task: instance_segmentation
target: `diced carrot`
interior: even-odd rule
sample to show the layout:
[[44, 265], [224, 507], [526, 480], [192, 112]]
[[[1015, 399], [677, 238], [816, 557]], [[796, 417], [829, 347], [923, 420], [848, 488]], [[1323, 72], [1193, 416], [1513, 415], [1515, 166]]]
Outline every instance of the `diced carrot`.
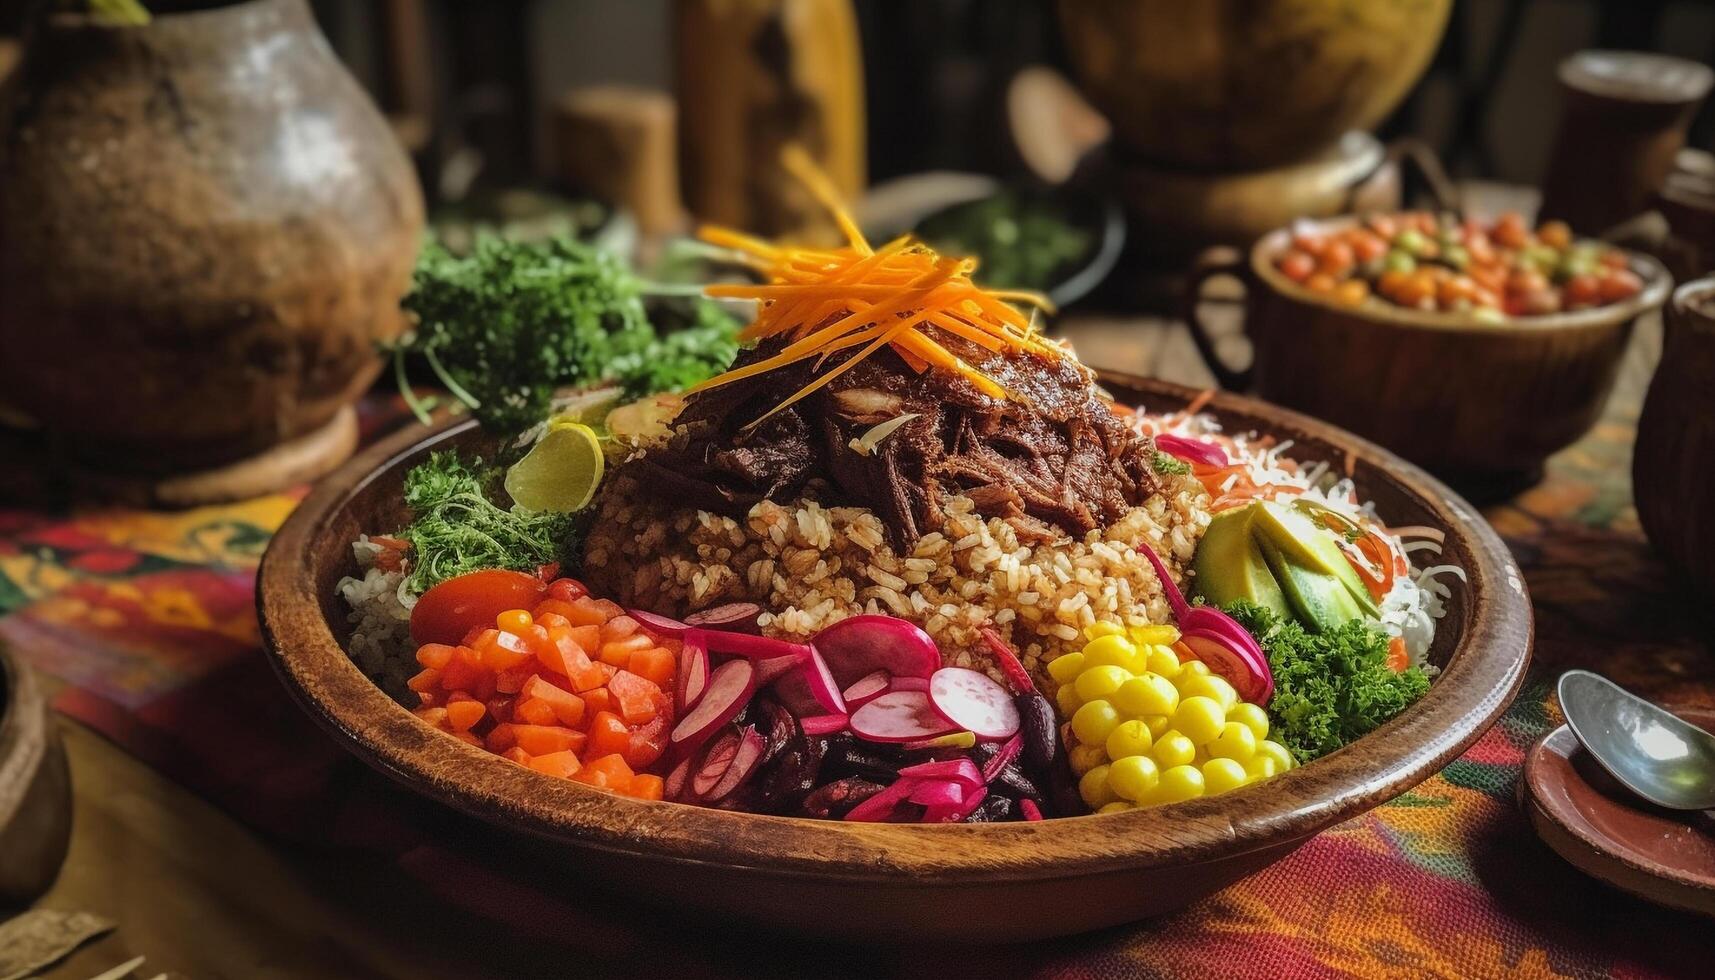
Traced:
[[607, 685], [616, 710], [627, 725], [639, 725], [655, 717], [660, 689], [656, 684], [628, 671], [622, 670], [617, 672]]
[[557, 610], [575, 626], [598, 626], [612, 617], [594, 599], [584, 596], [567, 604], [568, 608], [564, 610]]
[[626, 638], [638, 633], [641, 628], [639, 622], [627, 615], [620, 615], [601, 625], [600, 629], [603, 640], [609, 642]]
[[484, 665], [490, 672], [498, 672], [517, 665], [535, 655], [529, 638], [512, 633], [497, 630], [492, 632], [486, 632], [478, 640], [475, 648], [481, 656]]
[[664, 689], [673, 682], [676, 666], [674, 654], [659, 646], [645, 650], [634, 651], [631, 655], [626, 669]]
[[658, 714], [655, 718], [632, 730], [624, 757], [634, 770], [640, 770], [654, 763], [664, 754], [670, 732], [671, 720], [666, 714]]
[[582, 695], [604, 686], [609, 678], [609, 672], [612, 668], [598, 662], [589, 662], [567, 677], [575, 692]]
[[639, 650], [649, 649], [654, 646], [653, 640], [645, 634], [636, 633], [622, 639], [604, 642], [600, 648], [599, 660], [617, 668], [626, 667], [632, 653]]
[[659, 776], [643, 773], [637, 773], [631, 778], [629, 795], [639, 799], [660, 801], [663, 797], [664, 787], [664, 780]]
[[534, 676], [527, 681], [520, 693], [523, 697], [549, 706], [560, 724], [575, 728], [582, 722], [586, 710], [584, 701], [576, 695], [538, 676]]
[[504, 694], [517, 694], [526, 680], [537, 673], [536, 661], [531, 658], [503, 670], [494, 675], [495, 690]]
[[560, 751], [534, 757], [526, 764], [535, 771], [559, 778], [571, 778], [580, 770], [581, 764], [576, 754], [570, 751]]
[[588, 666], [590, 659], [585, 648], [573, 637], [573, 630], [569, 627], [555, 627], [549, 630], [550, 643], [539, 653], [538, 659], [551, 670], [569, 678]]
[[432, 726], [438, 728], [445, 728], [447, 724], [448, 712], [445, 707], [422, 707], [413, 712], [416, 716]]
[[545, 726], [525, 724], [515, 724], [512, 729], [516, 745], [533, 755], [544, 754], [557, 751], [574, 750], [579, 739], [573, 737], [581, 734], [560, 726]]
[[557, 715], [552, 705], [540, 698], [522, 697], [514, 706], [514, 717], [520, 722], [533, 725], [554, 725], [561, 724], [561, 720]]
[[442, 674], [442, 670], [432, 667], [426, 667], [407, 681], [407, 688], [420, 693], [426, 693], [438, 687]]
[[578, 645], [587, 652], [598, 650], [602, 641], [599, 626], [595, 625], [579, 625], [574, 623], [571, 629], [571, 636]]
[[552, 626], [543, 620], [545, 616], [553, 616], [560, 619], [569, 621], [575, 610], [570, 602], [554, 598], [546, 598], [539, 602], [534, 609], [535, 620], [545, 626]]
[[486, 738], [485, 744], [489, 751], [503, 754], [516, 745], [515, 725], [503, 722], [495, 725]]
[[602, 711], [595, 714], [588, 729], [587, 734], [591, 753], [596, 756], [615, 755], [623, 754], [630, 746], [630, 731], [620, 717], [609, 711]]
[[485, 717], [486, 709], [482, 703], [472, 700], [450, 702], [446, 707], [448, 723], [454, 731], [468, 731]]
[[584, 700], [587, 714], [592, 717], [595, 713], [605, 711], [612, 712], [612, 698], [606, 686], [598, 685], [590, 689], [578, 692], [579, 696]]
[[440, 669], [444, 668], [453, 655], [455, 648], [447, 644], [433, 643], [427, 643], [418, 648], [416, 655], [416, 660], [422, 667]]
[[609, 599], [594, 599], [595, 608], [602, 614], [604, 620], [610, 620], [625, 614], [624, 608]]
[[468, 731], [455, 731], [448, 732], [454, 737], [469, 744], [481, 748], [485, 746], [482, 739]]
[[550, 632], [556, 628], [570, 628], [570, 624], [563, 615], [551, 612], [542, 612], [536, 616], [536, 623], [549, 630]]
[[531, 756], [522, 749], [516, 746], [512, 746], [499, 754], [510, 761], [526, 766], [530, 763]]
[[587, 773], [593, 777], [592, 783], [617, 792], [624, 793], [629, 791], [634, 774], [621, 756], [616, 754], [598, 756], [587, 763], [579, 774], [579, 779]]
[[1395, 636], [1389, 642], [1386, 661], [1388, 668], [1396, 673], [1405, 671], [1410, 665], [1410, 658], [1403, 637]]

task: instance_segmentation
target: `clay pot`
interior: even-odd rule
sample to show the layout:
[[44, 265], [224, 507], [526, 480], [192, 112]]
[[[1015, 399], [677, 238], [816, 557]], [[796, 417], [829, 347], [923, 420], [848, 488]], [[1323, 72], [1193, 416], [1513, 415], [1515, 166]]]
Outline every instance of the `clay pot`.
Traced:
[[1715, 484], [1711, 483], [1707, 462], [1715, 450], [1715, 276], [1680, 285], [1669, 304], [1662, 358], [1646, 398], [1639, 424], [1633, 464], [1634, 495], [1641, 523], [1652, 544], [1706, 598], [1715, 598], [1715, 569], [1709, 558], [1715, 551]]
[[107, 468], [154, 473], [216, 466], [323, 427], [375, 377], [380, 365], [375, 345], [404, 328], [399, 306], [422, 231], [423, 205], [412, 167], [375, 107], [330, 51], [304, 0], [253, 0], [189, 12], [158, 14], [146, 28], [104, 28], [77, 17], [51, 17], [36, 30], [0, 115], [0, 386], [10, 407], [38, 421], [72, 456]]
[[[1193, 275], [1186, 294], [1186, 315], [1200, 351], [1223, 386], [1243, 391], [1254, 385], [1261, 397], [1351, 430], [1438, 474], [1470, 497], [1494, 498], [1536, 481], [1546, 457], [1574, 442], [1595, 424], [1613, 386], [1637, 317], [1662, 305], [1672, 284], [1667, 271], [1650, 256], [1631, 254], [1631, 268], [1645, 283], [1641, 294], [1613, 305], [1489, 324], [1466, 314], [1416, 311], [1373, 300], [1354, 308], [1299, 286], [1276, 269], [1276, 258], [1289, 246], [1294, 228], [1281, 228], [1256, 241], [1247, 258], [1208, 260]], [[1244, 326], [1255, 352], [1251, 367], [1236, 370], [1220, 359], [1215, 337], [1197, 314], [1204, 282], [1219, 274], [1239, 278], [1246, 287]], [[1313, 223], [1310, 230], [1331, 231], [1350, 226], [1355, 217]]]
[[1129, 154], [1160, 167], [1221, 171], [1261, 169], [1303, 159], [1322, 151], [1349, 130], [1368, 130], [1392, 111], [1426, 69], [1446, 26], [1451, 0], [1404, 3], [1353, 3], [1335, 0], [1062, 0], [1058, 5], [1067, 51], [1082, 89], [1113, 124], [1117, 141]]

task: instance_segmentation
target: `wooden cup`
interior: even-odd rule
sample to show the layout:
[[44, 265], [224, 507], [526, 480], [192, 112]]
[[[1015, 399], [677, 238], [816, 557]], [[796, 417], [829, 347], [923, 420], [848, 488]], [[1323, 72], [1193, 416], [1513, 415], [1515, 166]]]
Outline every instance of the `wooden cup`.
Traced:
[[1633, 463], [1634, 494], [1641, 523], [1653, 546], [1706, 598], [1715, 597], [1715, 570], [1708, 557], [1715, 546], [1715, 484], [1711, 484], [1707, 462], [1715, 449], [1715, 275], [1683, 284], [1674, 292], [1668, 309], [1663, 356], [1649, 391], [1639, 423]]

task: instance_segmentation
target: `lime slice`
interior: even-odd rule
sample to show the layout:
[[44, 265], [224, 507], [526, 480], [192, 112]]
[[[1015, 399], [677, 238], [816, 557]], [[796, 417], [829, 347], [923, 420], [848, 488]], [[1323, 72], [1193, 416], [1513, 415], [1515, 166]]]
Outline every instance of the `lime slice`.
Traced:
[[588, 426], [581, 423], [556, 420], [532, 449], [508, 469], [504, 481], [505, 490], [519, 506], [531, 511], [565, 513], [578, 511], [589, 505], [602, 480], [605, 462], [598, 435]]

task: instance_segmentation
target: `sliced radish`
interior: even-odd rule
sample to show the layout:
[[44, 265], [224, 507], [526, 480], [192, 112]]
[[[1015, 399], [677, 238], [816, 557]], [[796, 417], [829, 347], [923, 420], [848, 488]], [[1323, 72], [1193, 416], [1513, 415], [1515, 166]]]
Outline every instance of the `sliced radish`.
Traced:
[[923, 823], [957, 823], [963, 821], [980, 806], [988, 794], [985, 787], [967, 792], [960, 803], [948, 808], [934, 807], [925, 812]]
[[908, 677], [894, 677], [889, 684], [889, 691], [910, 691], [927, 692], [929, 688], [929, 678], [912, 676]]
[[853, 710], [887, 691], [892, 677], [884, 670], [877, 670], [853, 683], [842, 691], [842, 697], [848, 708]]
[[932, 639], [920, 628], [909, 621], [885, 615], [861, 615], [845, 619], [822, 630], [812, 639], [812, 644], [823, 657], [836, 681], [844, 687], [877, 670], [884, 670], [895, 677], [929, 677], [940, 665], [940, 654]]
[[798, 669], [804, 657], [799, 655], [793, 654], [761, 660], [756, 662], [758, 673], [758, 687], [766, 686], [782, 676]]
[[681, 645], [676, 682], [677, 714], [682, 717], [698, 704], [706, 689], [710, 666], [707, 650], [697, 643], [685, 640]]
[[699, 641], [712, 653], [736, 655], [754, 660], [761, 660], [790, 655], [802, 658], [808, 655], [811, 649], [808, 645], [758, 636], [696, 627], [690, 627], [684, 635]]
[[932, 809], [938, 806], [955, 807], [962, 802], [970, 788], [954, 780], [942, 779], [922, 779], [907, 797], [908, 802], [916, 803]]
[[735, 729], [727, 729], [709, 740], [699, 755], [692, 771], [689, 786], [694, 798], [702, 800], [722, 781], [737, 755], [741, 740], [741, 733]]
[[719, 781], [704, 794], [704, 799], [712, 803], [724, 799], [737, 789], [757, 767], [766, 746], [766, 740], [752, 727], [747, 726], [741, 731], [735, 752]]
[[859, 737], [878, 742], [901, 742], [914, 741], [945, 733], [955, 727], [934, 711], [927, 693], [915, 691], [893, 691], [868, 702], [851, 716], [851, 730]]
[[821, 736], [833, 734], [845, 730], [849, 724], [849, 717], [845, 714], [828, 714], [811, 716], [800, 719], [799, 724], [804, 733], [811, 736]]
[[694, 708], [682, 716], [670, 735], [674, 744], [694, 745], [706, 738], [721, 725], [726, 724], [744, 708], [756, 690], [757, 670], [750, 661], [740, 658], [727, 661], [714, 669], [710, 675], [703, 695]]
[[936, 671], [930, 681], [929, 698], [935, 711], [953, 726], [967, 729], [982, 739], [1003, 739], [1012, 737], [1019, 729], [1020, 717], [1011, 695], [997, 683], [982, 673], [967, 668], [949, 667]]
[[689, 756], [679, 762], [670, 772], [664, 781], [663, 795], [667, 800], [682, 800], [688, 783], [691, 766], [693, 761]]
[[762, 610], [759, 605], [749, 602], [736, 602], [714, 607], [687, 615], [685, 621], [686, 626], [754, 634], [761, 632], [758, 623]]
[[898, 779], [891, 785], [860, 803], [845, 815], [844, 820], [860, 822], [882, 822], [887, 820], [897, 812], [899, 806], [916, 787], [918, 780]]
[[800, 717], [818, 713], [847, 714], [847, 707], [835, 682], [822, 658], [812, 648], [808, 657], [800, 661], [799, 668], [780, 677], [773, 685], [773, 690], [787, 708]]
[[1260, 671], [1252, 659], [1235, 650], [1226, 638], [1209, 631], [1183, 633], [1181, 639], [1197, 658], [1206, 664], [1211, 671], [1229, 682], [1242, 700], [1255, 704], [1266, 705], [1272, 693], [1272, 677], [1264, 662]]
[[969, 758], [961, 757], [955, 759], [922, 763], [900, 769], [899, 773], [900, 777], [945, 780], [951, 780], [972, 789], [986, 785], [986, 779]]
[[674, 638], [681, 637], [690, 628], [687, 624], [666, 616], [638, 609], [628, 609], [627, 614], [650, 632], [662, 636]]

